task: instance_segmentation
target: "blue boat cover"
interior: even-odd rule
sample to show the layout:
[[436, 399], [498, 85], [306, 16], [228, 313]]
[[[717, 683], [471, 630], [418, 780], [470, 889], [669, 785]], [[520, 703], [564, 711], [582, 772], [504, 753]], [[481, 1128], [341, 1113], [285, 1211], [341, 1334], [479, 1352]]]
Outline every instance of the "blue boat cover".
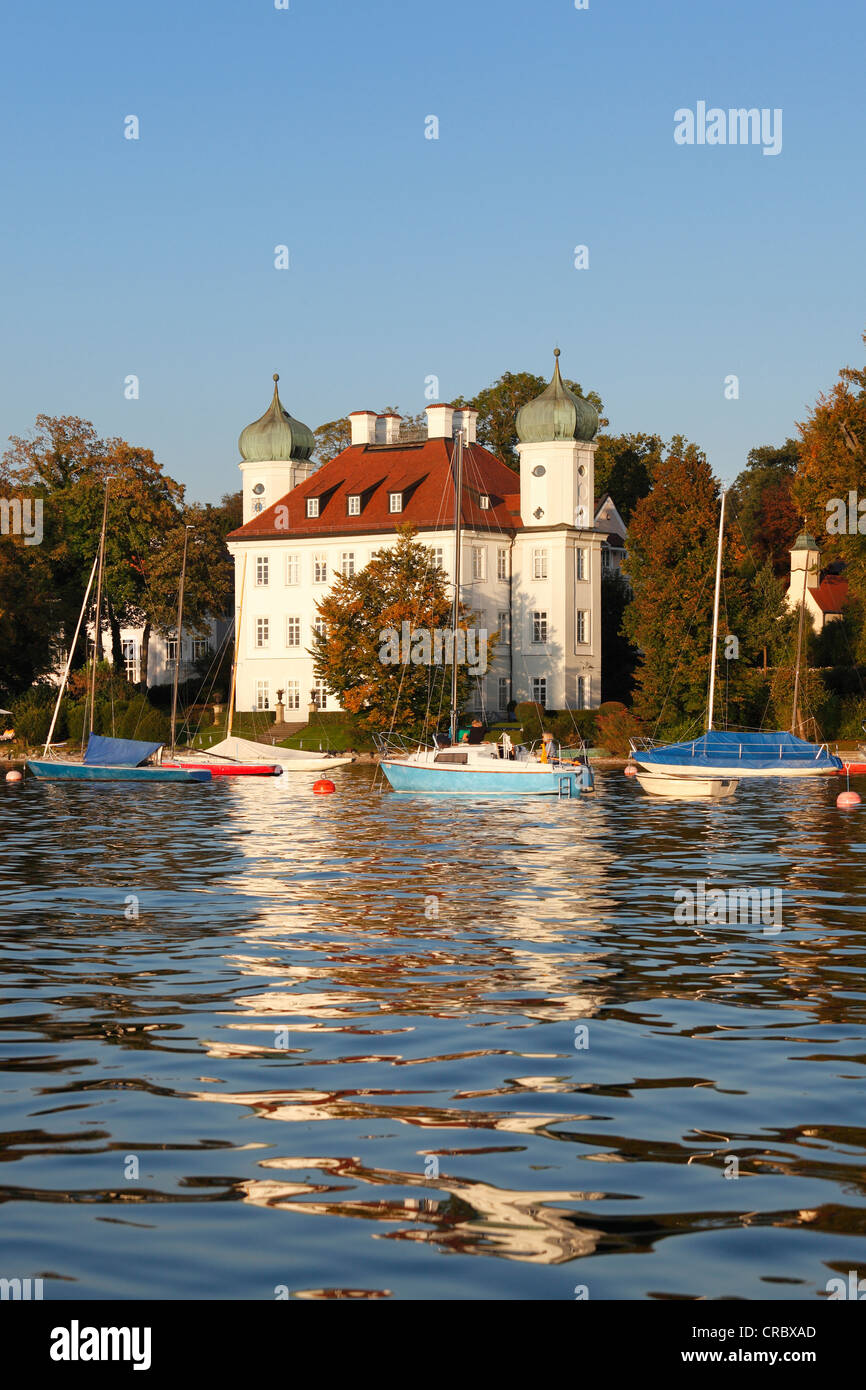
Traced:
[[140, 765], [161, 747], [161, 743], [148, 743], [132, 740], [116, 739], [91, 733], [83, 761], [86, 765], [101, 766], [124, 766], [135, 767]]
[[842, 762], [824, 747], [800, 739], [788, 732], [747, 732], [711, 730], [694, 740], [656, 747], [651, 752], [640, 752], [639, 759], [642, 764], [700, 765], [712, 768], [742, 764], [751, 768], [771, 770], [777, 766], [842, 769]]

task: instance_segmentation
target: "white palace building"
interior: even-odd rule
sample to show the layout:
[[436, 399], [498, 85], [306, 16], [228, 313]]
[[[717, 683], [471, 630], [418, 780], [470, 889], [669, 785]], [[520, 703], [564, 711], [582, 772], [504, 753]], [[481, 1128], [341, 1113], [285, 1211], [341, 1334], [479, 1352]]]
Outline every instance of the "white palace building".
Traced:
[[477, 412], [438, 403], [428, 406], [426, 437], [404, 437], [400, 416], [359, 409], [351, 414], [351, 445], [319, 468], [310, 461], [316, 443], [311, 430], [283, 409], [276, 386], [268, 411], [239, 437], [243, 486], [243, 525], [227, 538], [235, 564], [235, 602], [239, 628], [236, 705], [239, 710], [274, 710], [281, 690], [288, 720], [314, 702], [320, 709], [339, 710], [337, 698], [316, 678], [310, 649], [319, 603], [336, 575], [354, 573], [397, 538], [397, 527], [410, 524], [452, 578], [454, 545], [452, 461], [455, 431], [463, 432], [461, 600], [476, 616], [474, 626], [501, 634], [486, 674], [477, 681], [472, 704], [490, 716], [505, 713], [509, 700], [535, 700], [550, 709], [595, 707], [600, 701], [602, 567], [620, 567], [625, 528], [610, 497], [594, 507], [594, 459], [599, 416], [589, 402], [567, 390], [560, 375], [558, 352], [553, 377], [545, 392], [517, 412], [519, 475], [476, 441]]

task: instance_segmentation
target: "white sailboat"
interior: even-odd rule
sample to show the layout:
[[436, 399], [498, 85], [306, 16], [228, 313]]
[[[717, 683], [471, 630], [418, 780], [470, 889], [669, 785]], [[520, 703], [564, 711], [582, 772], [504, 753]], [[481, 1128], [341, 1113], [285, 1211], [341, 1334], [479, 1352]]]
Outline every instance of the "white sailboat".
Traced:
[[799, 676], [805, 601], [801, 610], [791, 731], [770, 732], [721, 730], [714, 729], [714, 704], [725, 505], [725, 495], [722, 491], [716, 565], [713, 629], [710, 662], [710, 680], [706, 731], [694, 740], [656, 746], [650, 740], [631, 740], [632, 756], [638, 770], [638, 781], [643, 774], [679, 779], [733, 779], [774, 776], [789, 777], [820, 776], [842, 770], [841, 760], [830, 753], [826, 744], [816, 745], [795, 736], [798, 711]]

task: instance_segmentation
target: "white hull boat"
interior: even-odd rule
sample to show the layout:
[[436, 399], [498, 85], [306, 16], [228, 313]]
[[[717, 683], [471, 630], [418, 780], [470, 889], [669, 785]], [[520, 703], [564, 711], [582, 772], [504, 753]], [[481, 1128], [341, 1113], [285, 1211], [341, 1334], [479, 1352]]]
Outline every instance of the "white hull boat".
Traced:
[[639, 769], [636, 774], [637, 781], [646, 792], [661, 797], [685, 799], [704, 799], [717, 800], [732, 796], [737, 789], [738, 779], [734, 777], [708, 776], [683, 776], [675, 773], [668, 775], [657, 772], [649, 773]]
[[[283, 772], [328, 770], [355, 761], [351, 755], [331, 755], [321, 752], [291, 749], [231, 736], [208, 748], [202, 755], [202, 765], [206, 766], [210, 759], [224, 759], [241, 763], [279, 765]], [[190, 759], [185, 754], [185, 763], [189, 763]]]

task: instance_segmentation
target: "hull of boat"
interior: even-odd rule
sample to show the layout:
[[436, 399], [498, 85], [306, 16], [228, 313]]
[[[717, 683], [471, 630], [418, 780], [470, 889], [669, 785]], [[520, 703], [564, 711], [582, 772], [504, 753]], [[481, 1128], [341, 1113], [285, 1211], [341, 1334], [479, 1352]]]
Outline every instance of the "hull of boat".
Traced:
[[174, 761], [162, 764], [163, 768], [190, 770], [207, 770], [214, 777], [260, 776], [261, 777], [282, 775], [283, 768], [276, 764], [211, 763], [206, 761]]
[[684, 799], [702, 799], [719, 800], [733, 795], [739, 782], [737, 778], [665, 776], [660, 774], [638, 771], [636, 777], [642, 788], [650, 794], [662, 797]]
[[838, 768], [824, 764], [816, 766], [812, 761], [801, 764], [781, 761], [778, 766], [753, 767], [735, 762], [715, 764], [696, 760], [693, 766], [678, 762], [665, 763], [641, 756], [640, 752], [633, 752], [632, 757], [638, 768], [652, 774], [673, 777], [738, 779], [780, 777], [785, 778], [818, 777], [836, 774]]
[[427, 794], [518, 797], [544, 795], [578, 798], [581, 793], [581, 772], [570, 769], [543, 770], [539, 768], [520, 769], [505, 767], [501, 770], [467, 767], [419, 765], [399, 760], [383, 759], [380, 765], [393, 791]]
[[168, 767], [148, 767], [106, 766], [48, 760], [28, 760], [26, 764], [27, 770], [40, 780], [92, 782], [118, 781], [153, 782], [210, 782], [212, 778], [209, 770], [202, 768], [194, 770]]

